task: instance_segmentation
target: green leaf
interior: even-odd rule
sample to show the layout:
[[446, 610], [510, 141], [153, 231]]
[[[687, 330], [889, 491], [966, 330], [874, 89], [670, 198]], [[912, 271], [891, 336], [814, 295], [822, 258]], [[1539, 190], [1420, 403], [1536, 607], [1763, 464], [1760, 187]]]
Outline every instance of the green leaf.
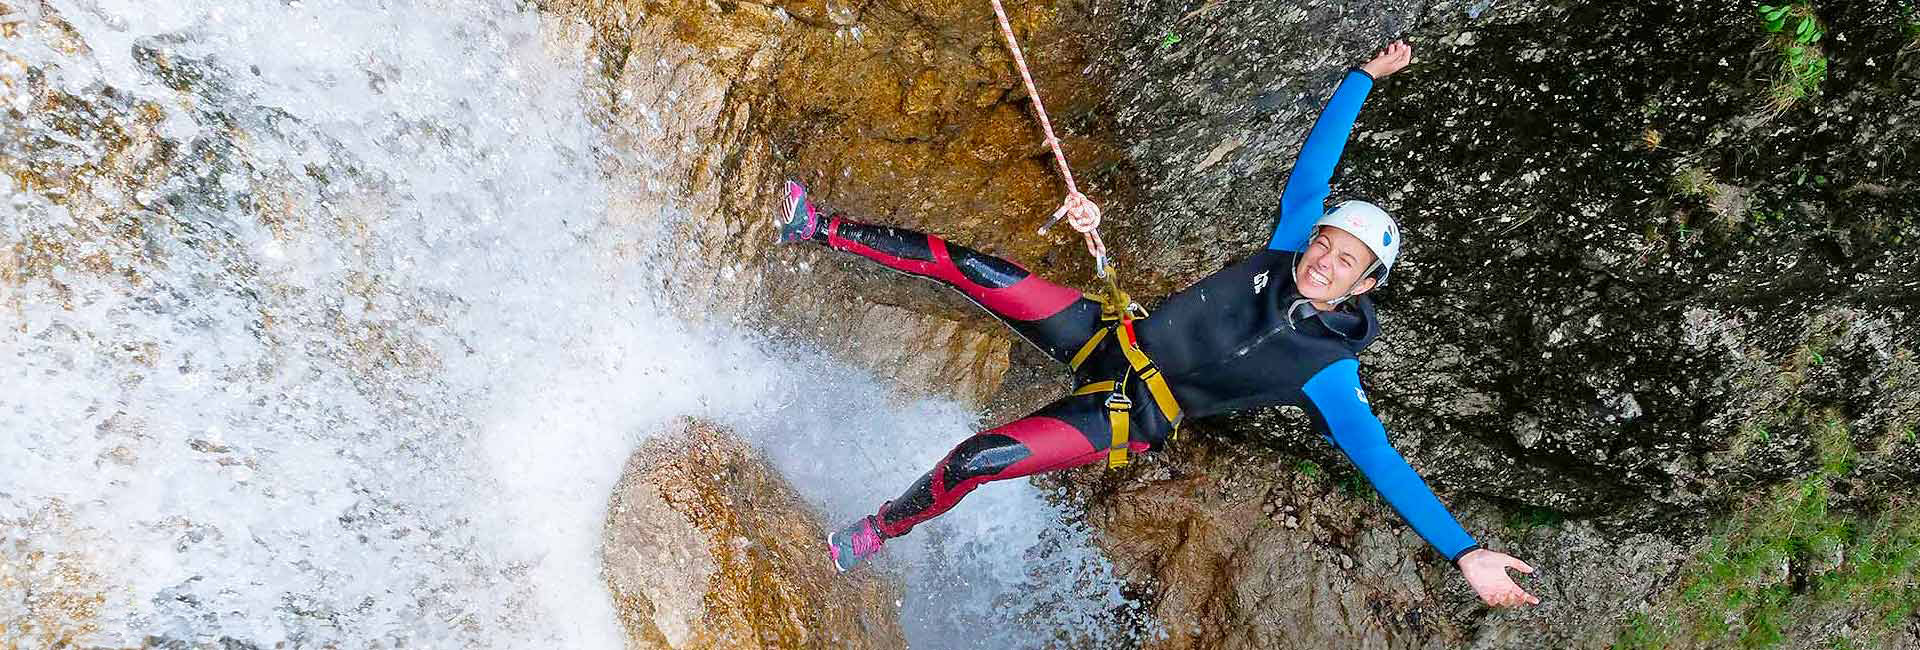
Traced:
[[1784, 19], [1780, 18], [1769, 18], [1766, 22], [1767, 31], [1776, 33], [1781, 31], [1784, 25]]

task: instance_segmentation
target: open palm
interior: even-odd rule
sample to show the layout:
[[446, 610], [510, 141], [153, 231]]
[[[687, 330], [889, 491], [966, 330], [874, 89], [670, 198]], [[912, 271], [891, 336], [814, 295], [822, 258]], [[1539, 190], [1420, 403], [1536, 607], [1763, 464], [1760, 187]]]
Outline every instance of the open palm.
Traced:
[[1412, 47], [1404, 41], [1395, 41], [1384, 48], [1371, 60], [1360, 67], [1368, 74], [1377, 80], [1388, 76], [1406, 67], [1411, 61]]
[[1540, 602], [1538, 598], [1528, 593], [1512, 580], [1506, 569], [1511, 568], [1530, 575], [1535, 569], [1522, 561], [1506, 554], [1484, 549], [1477, 549], [1458, 559], [1458, 564], [1465, 578], [1487, 605], [1497, 607], [1515, 607], [1525, 604], [1536, 605]]

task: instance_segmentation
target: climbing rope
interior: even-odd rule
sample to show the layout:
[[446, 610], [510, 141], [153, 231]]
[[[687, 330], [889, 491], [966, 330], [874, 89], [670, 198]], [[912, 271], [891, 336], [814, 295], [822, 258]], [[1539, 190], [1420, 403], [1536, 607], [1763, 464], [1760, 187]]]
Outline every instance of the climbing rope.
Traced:
[[[1133, 401], [1128, 395], [1128, 381], [1136, 379], [1146, 386], [1154, 407], [1173, 426], [1168, 437], [1177, 438], [1183, 415], [1165, 377], [1139, 345], [1134, 323], [1149, 315], [1121, 289], [1108, 261], [1106, 249], [1096, 230], [1084, 232], [1088, 251], [1095, 257], [1097, 276], [1104, 280], [1106, 296], [1087, 295], [1102, 304], [1101, 320], [1114, 324], [1097, 329], [1072, 358], [1070, 364], [1077, 372], [1110, 333], [1128, 362], [1128, 369], [1113, 381], [1095, 382], [1075, 390], [1075, 395], [1107, 394], [1105, 405], [1108, 413], [1111, 439], [1108, 449], [1108, 468], [1116, 468], [1128, 464], [1133, 415]], [[1050, 226], [1066, 216], [1098, 218], [1100, 208], [1078, 191], [1069, 166], [1029, 71], [1000, 0], [991, 0], [1002, 33], [1029, 96], [1068, 192], [1061, 206], [1039, 230], [1043, 235]]]
[[[1041, 233], [1064, 216], [1071, 214], [1099, 217], [1099, 207], [1079, 192], [1070, 168], [1032, 78], [1001, 1], [991, 0], [1001, 32], [1030, 98], [1059, 171], [1067, 186], [1068, 194], [1062, 205], [1040, 229]], [[1095, 258], [1097, 276], [1104, 280], [1107, 291], [1103, 299], [1103, 317], [1119, 322], [1127, 345], [1134, 345], [1133, 321], [1145, 317], [1147, 313], [1120, 288], [1108, 260], [1106, 247], [1095, 229], [1084, 233], [1088, 250]]]
[[[1099, 216], [1099, 207], [1078, 191], [1070, 167], [1060, 146], [1060, 141], [1054, 132], [1040, 95], [1031, 77], [1022, 52], [1000, 0], [991, 0], [1002, 34], [1026, 89], [1045, 135], [1045, 141], [1051, 149], [1059, 171], [1068, 189], [1068, 194], [1062, 205], [1038, 231], [1043, 234], [1052, 225], [1068, 214]], [[1108, 277], [1107, 251], [1096, 230], [1084, 233], [1089, 251], [1096, 259], [1096, 273], [1102, 277]]]

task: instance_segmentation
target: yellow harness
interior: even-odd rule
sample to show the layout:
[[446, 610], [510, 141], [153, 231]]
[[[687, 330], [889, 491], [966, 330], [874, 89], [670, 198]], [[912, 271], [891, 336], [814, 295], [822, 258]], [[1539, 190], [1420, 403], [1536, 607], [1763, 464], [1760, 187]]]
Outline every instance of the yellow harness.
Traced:
[[1147, 318], [1149, 313], [1119, 288], [1111, 268], [1103, 268], [1101, 275], [1106, 281], [1107, 296], [1085, 294], [1087, 298], [1102, 303], [1101, 320], [1113, 323], [1095, 331], [1070, 360], [1070, 367], [1076, 372], [1108, 336], [1113, 336], [1129, 363], [1129, 368], [1117, 380], [1095, 382], [1079, 387], [1073, 394], [1077, 396], [1108, 392], [1106, 403], [1111, 431], [1111, 442], [1108, 451], [1108, 468], [1116, 468], [1128, 465], [1129, 441], [1132, 401], [1126, 394], [1126, 384], [1133, 376], [1145, 383], [1156, 407], [1175, 429], [1169, 436], [1177, 439], [1182, 413], [1165, 378], [1149, 357], [1140, 349], [1133, 325], [1134, 321]]

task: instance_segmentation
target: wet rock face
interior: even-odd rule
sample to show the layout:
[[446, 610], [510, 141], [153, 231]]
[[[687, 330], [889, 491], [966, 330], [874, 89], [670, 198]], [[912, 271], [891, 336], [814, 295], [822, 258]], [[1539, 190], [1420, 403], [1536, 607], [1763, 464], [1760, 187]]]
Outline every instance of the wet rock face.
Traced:
[[[1850, 506], [1873, 512], [1912, 487], [1915, 450], [1915, 235], [1920, 230], [1912, 124], [1920, 65], [1896, 7], [1817, 3], [1829, 73], [1818, 96], [1784, 108], [1770, 101], [1783, 56], [1745, 3], [1697, 2], [1631, 6], [1602, 3], [1466, 2], [1202, 4], [1116, 2], [1102, 11], [1122, 18], [1103, 67], [1114, 88], [1109, 102], [1141, 187], [1117, 212], [1110, 237], [1138, 283], [1173, 290], [1262, 245], [1298, 144], [1343, 71], [1394, 34], [1414, 39], [1416, 65], [1376, 86], [1336, 179], [1333, 199], [1368, 198], [1396, 213], [1408, 233], [1406, 260], [1380, 298], [1386, 337], [1361, 360], [1372, 395], [1398, 446], [1485, 542], [1547, 565], [1546, 608], [1490, 618], [1446, 586], [1459, 581], [1446, 567], [1421, 575], [1449, 621], [1395, 629], [1390, 615], [1332, 619], [1356, 640], [1385, 636], [1393, 647], [1455, 644], [1462, 634], [1481, 647], [1608, 646], [1623, 618], [1691, 574], [1687, 560], [1715, 516], [1756, 492], [1817, 472], [1816, 430], [1837, 424], [1860, 457], [1841, 477]], [[1204, 567], [1172, 579], [1158, 573], [1163, 620], [1230, 607], [1226, 591], [1199, 599], [1185, 584], [1240, 585], [1267, 572], [1312, 575], [1289, 558], [1244, 568], [1235, 534], [1214, 551], [1190, 539], [1171, 546], [1138, 543], [1143, 530], [1204, 520], [1207, 529], [1234, 530], [1258, 519], [1243, 502], [1194, 495], [1156, 518], [1109, 526], [1117, 557], [1139, 567]], [[1345, 460], [1306, 430], [1304, 418], [1284, 410], [1198, 423], [1196, 432], [1285, 451], [1342, 472]], [[1405, 538], [1371, 559], [1357, 540], [1327, 542], [1367, 566], [1426, 551]], [[1224, 622], [1195, 645], [1289, 647], [1243, 638]], [[1087, 488], [1101, 509], [1127, 513], [1136, 491]], [[1167, 477], [1209, 476], [1238, 470], [1180, 458]], [[1514, 513], [1546, 514], [1554, 527], [1513, 526]], [[1824, 633], [1808, 629], [1789, 636], [1794, 645], [1820, 645]], [[1406, 596], [1405, 587], [1358, 586], [1375, 597]], [[1309, 581], [1324, 588], [1355, 583], [1331, 577]], [[1293, 473], [1278, 460], [1265, 465], [1275, 476]], [[1317, 613], [1351, 611], [1331, 603]]]
[[[1761, 103], [1778, 54], [1754, 49], [1765, 41], [1749, 6], [1738, 3], [1667, 3], [1644, 7], [1534, 3], [1331, 3], [1309, 7], [1277, 1], [1256, 7], [1185, 9], [1150, 3], [1129, 3], [1112, 103], [1148, 191], [1117, 225], [1123, 250], [1160, 272], [1166, 287], [1178, 287], [1261, 245], [1298, 143], [1345, 66], [1359, 61], [1387, 35], [1408, 33], [1417, 45], [1416, 65], [1376, 87], [1341, 168], [1334, 198], [1370, 198], [1398, 214], [1409, 232], [1407, 259], [1381, 297], [1386, 339], [1363, 361], [1401, 430], [1420, 431], [1422, 446], [1471, 444], [1471, 454], [1524, 459], [1552, 471], [1473, 480], [1474, 490], [1576, 513], [1606, 512], [1652, 498], [1694, 505], [1724, 474], [1788, 475], [1777, 462], [1724, 459], [1691, 468], [1740, 430], [1804, 392], [1740, 387], [1790, 374], [1793, 355], [1827, 329], [1871, 331], [1866, 337], [1910, 342], [1914, 167], [1901, 155], [1916, 139], [1902, 127], [1881, 129], [1869, 115], [1912, 114], [1914, 61], [1898, 56], [1902, 37], [1861, 10], [1829, 15], [1831, 75], [1822, 102], [1777, 113]], [[1913, 420], [1912, 408], [1897, 409], [1891, 390], [1821, 402], [1870, 420]], [[1678, 188], [1676, 177], [1697, 171], [1718, 189]], [[1897, 363], [1866, 362], [1845, 375], [1869, 375]], [[1174, 45], [1150, 38], [1164, 29], [1181, 37]], [[1736, 195], [1744, 209], [1719, 215]]]
[[[1915, 295], [1916, 179], [1920, 67], [1909, 15], [1890, 2], [1815, 3], [1827, 73], [1812, 95], [1785, 106], [1776, 99], [1786, 54], [1746, 4], [1487, 1], [1186, 2], [1101, 0], [1089, 4], [1015, 3], [1011, 10], [1082, 186], [1108, 209], [1107, 234], [1128, 287], [1143, 298], [1172, 292], [1261, 246], [1299, 143], [1344, 70], [1396, 35], [1414, 39], [1416, 65], [1376, 86], [1335, 182], [1333, 199], [1367, 198], [1395, 212], [1409, 236], [1406, 258], [1379, 296], [1385, 337], [1361, 359], [1374, 404], [1401, 450], [1485, 543], [1536, 562], [1543, 608], [1489, 615], [1448, 567], [1356, 482], [1343, 457], [1312, 435], [1298, 411], [1282, 409], [1193, 423], [1194, 442], [1118, 475], [1083, 472], [1042, 480], [1087, 504], [1116, 562], [1140, 582], [1175, 647], [1605, 647], [1634, 614], [1673, 608], [1717, 522], [1788, 480], [1831, 486], [1834, 508], [1873, 512], [1919, 479]], [[1027, 236], [1059, 196], [985, 4], [799, 2], [785, 4], [554, 2], [548, 8], [589, 24], [606, 64], [613, 129], [638, 147], [685, 141], [734, 143], [634, 177], [684, 178], [681, 186], [632, 188], [634, 219], [656, 219], [687, 243], [678, 282], [692, 308], [732, 304], [731, 316], [878, 368], [907, 387], [981, 402], [996, 422], [1018, 416], [1058, 394], [1060, 371], [952, 293], [819, 248], [770, 248], [772, 187], [787, 175], [809, 181], [826, 206], [876, 221], [930, 230], [1071, 284], [1088, 278], [1085, 257], [1066, 235]], [[1853, 454], [1839, 471], [1821, 459], [1837, 443]], [[1794, 561], [1782, 584], [1805, 584], [1809, 562]], [[654, 116], [618, 108], [664, 103], [676, 109]], [[1804, 631], [1791, 644], [1820, 645], [1823, 632]], [[1828, 618], [1860, 615], [1827, 605]]]
[[[1059, 202], [1059, 190], [997, 36], [989, 4], [969, 3], [795, 1], [768, 4], [688, 1], [556, 0], [542, 4], [547, 11], [581, 21], [602, 61], [605, 85], [591, 95], [605, 103], [615, 148], [680, 154], [626, 168], [612, 160], [611, 177], [627, 181], [614, 212], [638, 221], [659, 224], [679, 265], [672, 277], [658, 279], [688, 317], [746, 323], [777, 337], [823, 344], [914, 392], [982, 401], [992, 394], [1006, 370], [1013, 337], [963, 299], [928, 283], [909, 281], [866, 261], [811, 245], [773, 246], [781, 181], [806, 181], [821, 208], [864, 220], [925, 230], [1022, 263], [1085, 275], [1085, 255], [1063, 245], [1068, 235], [1036, 236], [1034, 230]], [[1080, 43], [1061, 28], [1079, 18], [1074, 4], [1032, 3], [1009, 8], [1038, 74], [1051, 80], [1046, 97], [1064, 124], [1088, 110], [1099, 95], [1077, 74], [1086, 64]], [[1076, 161], [1101, 167], [1118, 154], [1099, 141], [1075, 137]]]
[[786, 648], [893, 648], [905, 646], [898, 624], [898, 590], [870, 573], [838, 576], [824, 555], [822, 526], [793, 489], [745, 443], [729, 433], [701, 423], [688, 423], [684, 429], [652, 440], [634, 453], [612, 498], [603, 543], [606, 576], [631, 649]]

